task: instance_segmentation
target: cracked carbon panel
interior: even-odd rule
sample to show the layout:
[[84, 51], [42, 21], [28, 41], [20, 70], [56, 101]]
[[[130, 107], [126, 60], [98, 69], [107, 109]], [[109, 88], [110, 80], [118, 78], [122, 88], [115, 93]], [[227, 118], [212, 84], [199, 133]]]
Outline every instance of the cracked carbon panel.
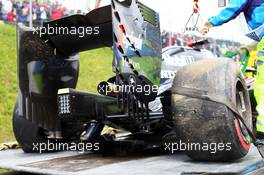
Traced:
[[114, 33], [114, 45], [113, 43], [115, 57], [115, 61], [114, 63], [118, 71], [122, 73], [134, 73], [144, 77], [151, 81], [152, 84], [159, 85], [160, 81], [161, 57], [161, 46], [160, 33], [159, 16], [156, 12], [137, 1], [133, 0], [128, 0], [121, 2], [117, 0], [112, 0], [113, 31]]

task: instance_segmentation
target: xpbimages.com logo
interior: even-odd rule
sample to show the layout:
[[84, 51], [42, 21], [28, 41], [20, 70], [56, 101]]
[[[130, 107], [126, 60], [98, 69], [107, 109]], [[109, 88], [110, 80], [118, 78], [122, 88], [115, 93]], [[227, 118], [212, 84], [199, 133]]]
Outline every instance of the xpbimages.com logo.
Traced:
[[81, 27], [77, 27], [73, 26], [69, 27], [57, 26], [50, 26], [48, 23], [47, 26], [43, 27], [34, 27], [33, 29], [33, 33], [34, 35], [38, 35], [41, 37], [45, 35], [76, 35], [81, 38], [87, 35], [99, 35], [100, 33], [100, 27], [98, 26], [90, 27], [92, 26]]
[[76, 151], [84, 153], [84, 152], [89, 151], [96, 151], [100, 150], [100, 144], [98, 143], [87, 143], [89, 142], [84, 143], [82, 142], [78, 143], [74, 142], [69, 143], [59, 142], [52, 142], [48, 140], [47, 142], [39, 143], [33, 143], [33, 151], [36, 152], [42, 153], [44, 152], [61, 151]]
[[230, 146], [233, 144], [229, 143], [199, 143], [187, 142], [183, 142], [180, 140], [179, 142], [171, 143], [166, 143], [164, 144], [165, 148], [165, 151], [169, 151], [172, 155], [173, 154], [178, 151], [208, 151], [212, 154], [214, 154], [220, 151], [231, 151], [232, 147]]
[[139, 85], [141, 84], [135, 85], [119, 85], [115, 83], [114, 83], [110, 85], [108, 84], [100, 84], [98, 87], [98, 92], [102, 94], [108, 94], [112, 92], [117, 93], [127, 93], [127, 94], [131, 93], [135, 94], [136, 93], [141, 93], [147, 96], [152, 94], [153, 93], [158, 93], [159, 87], [160, 86], [154, 85]]

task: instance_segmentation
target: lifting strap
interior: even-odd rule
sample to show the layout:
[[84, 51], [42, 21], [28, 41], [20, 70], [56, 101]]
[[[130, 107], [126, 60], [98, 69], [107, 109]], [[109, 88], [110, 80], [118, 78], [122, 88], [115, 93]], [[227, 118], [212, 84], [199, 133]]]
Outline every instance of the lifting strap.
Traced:
[[95, 9], [101, 8], [100, 7], [100, 5], [102, 0], [98, 0], [96, 1], [96, 5]]
[[11, 143], [6, 143], [0, 144], [0, 151], [11, 149], [19, 149], [20, 147], [20, 145], [16, 142], [9, 142]]
[[193, 13], [198, 14], [200, 13], [199, 0], [192, 0], [194, 1], [193, 4]]
[[[186, 22], [184, 30], [183, 34], [184, 33], [187, 31], [196, 31], [198, 30], [197, 26], [199, 19], [203, 20], [201, 18], [200, 11], [199, 0], [193, 0], [193, 11], [189, 18], [188, 19], [187, 24]], [[193, 21], [193, 25], [190, 27], [188, 27], [190, 22]]]
[[242, 115], [237, 109], [233, 103], [226, 99], [221, 95], [217, 95], [209, 94], [205, 91], [204, 91], [197, 89], [182, 87], [178, 86], [173, 89], [172, 92], [172, 94], [177, 94], [182, 95], [188, 97], [200, 99], [208, 101], [210, 101], [225, 105], [227, 107], [233, 112], [237, 115], [236, 116], [242, 123], [246, 129], [253, 142], [253, 143], [257, 148], [262, 158], [264, 158], [264, 142], [261, 141], [256, 138], [253, 132], [250, 128], [246, 123], [242, 116]]

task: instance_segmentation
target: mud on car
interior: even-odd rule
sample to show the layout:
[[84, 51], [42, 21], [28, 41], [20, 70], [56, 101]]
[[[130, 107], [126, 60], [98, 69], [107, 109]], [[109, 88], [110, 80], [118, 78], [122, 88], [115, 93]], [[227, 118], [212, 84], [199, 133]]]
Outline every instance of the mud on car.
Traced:
[[[237, 116], [241, 116], [248, 126], [252, 127], [252, 118], [250, 100], [245, 82], [238, 67], [233, 61], [225, 59], [214, 59], [211, 55], [195, 49], [187, 48], [169, 48], [162, 53], [160, 31], [159, 14], [150, 8], [136, 0], [112, 0], [111, 5], [96, 9], [85, 15], [75, 15], [44, 23], [44, 27], [50, 26], [68, 29], [75, 27], [99, 27], [100, 34], [81, 37], [77, 34], [47, 34], [40, 36], [33, 31], [23, 26], [18, 26], [18, 99], [14, 111], [13, 119], [14, 133], [24, 152], [32, 152], [33, 143], [52, 141], [75, 142], [117, 142], [116, 138], [110, 139], [102, 136], [102, 131], [105, 125], [131, 133], [122, 141], [142, 142], [152, 145], [164, 146], [168, 142], [178, 142], [203, 144], [222, 143], [231, 145], [231, 150], [220, 150], [213, 154], [210, 150], [194, 149], [185, 151], [187, 155], [196, 160], [230, 160], [242, 158], [249, 152], [250, 142], [247, 131]], [[79, 52], [92, 50], [101, 47], [113, 47], [113, 70], [115, 76], [101, 82], [98, 86], [99, 95], [77, 90], [76, 85], [78, 81], [79, 65]], [[139, 86], [150, 91], [149, 92], [134, 90]], [[123, 87], [121, 91], [116, 87]]]

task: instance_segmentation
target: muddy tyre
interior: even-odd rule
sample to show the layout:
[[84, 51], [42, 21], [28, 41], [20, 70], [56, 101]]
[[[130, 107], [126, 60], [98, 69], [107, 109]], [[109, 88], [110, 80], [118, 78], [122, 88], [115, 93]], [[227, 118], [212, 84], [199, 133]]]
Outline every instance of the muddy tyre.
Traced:
[[[172, 110], [173, 120], [175, 125], [174, 129], [178, 136], [178, 144], [192, 160], [219, 161], [229, 161], [242, 158], [247, 154], [250, 148], [250, 140], [247, 131], [235, 114], [228, 106], [216, 100], [214, 101], [204, 98], [197, 98], [202, 95], [212, 97], [215, 99], [221, 99], [228, 104], [233, 104], [234, 107], [243, 114], [243, 117], [249, 127], [252, 129], [252, 118], [250, 100], [245, 83], [238, 67], [232, 60], [209, 59], [211, 60], [202, 60], [182, 68], [177, 74], [174, 81], [172, 89]], [[184, 93], [180, 95], [180, 91], [185, 88], [191, 89], [194, 93]]]

